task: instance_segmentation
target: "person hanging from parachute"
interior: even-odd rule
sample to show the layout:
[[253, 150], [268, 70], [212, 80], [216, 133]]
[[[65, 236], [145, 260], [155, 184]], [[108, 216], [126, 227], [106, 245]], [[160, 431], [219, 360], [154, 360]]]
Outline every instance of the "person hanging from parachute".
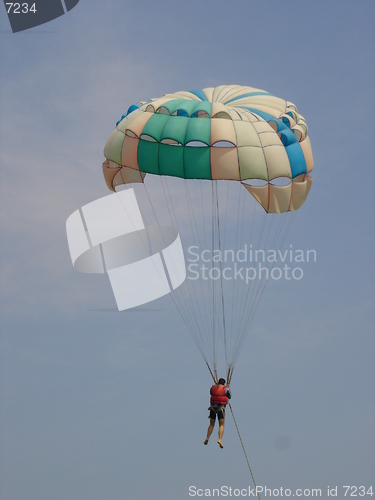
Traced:
[[228, 403], [228, 400], [231, 399], [231, 392], [229, 386], [225, 386], [225, 379], [220, 378], [217, 384], [213, 385], [210, 390], [210, 406], [208, 409], [210, 412], [209, 416], [210, 422], [207, 432], [207, 436], [204, 442], [205, 445], [207, 445], [214, 428], [216, 420], [216, 416], [218, 417], [219, 425], [218, 435], [218, 439], [217, 443], [219, 444], [220, 448], [223, 448], [222, 439], [224, 431], [225, 415], [225, 408]]

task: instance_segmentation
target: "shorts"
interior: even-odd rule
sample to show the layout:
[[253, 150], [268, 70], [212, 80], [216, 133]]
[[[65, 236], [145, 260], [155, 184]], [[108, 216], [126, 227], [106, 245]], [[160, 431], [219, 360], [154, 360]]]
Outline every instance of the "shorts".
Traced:
[[218, 420], [225, 419], [225, 407], [224, 405], [218, 406], [214, 405], [216, 406], [211, 406], [207, 409], [211, 412], [210, 413], [208, 418], [215, 420], [216, 420], [216, 415], [218, 418]]

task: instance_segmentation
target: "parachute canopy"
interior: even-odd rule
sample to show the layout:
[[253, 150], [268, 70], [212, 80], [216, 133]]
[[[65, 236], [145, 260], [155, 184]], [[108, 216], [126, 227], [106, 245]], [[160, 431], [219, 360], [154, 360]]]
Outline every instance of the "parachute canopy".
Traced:
[[294, 104], [257, 88], [229, 85], [187, 92], [181, 91], [132, 105], [116, 125], [105, 146], [103, 170], [107, 185], [111, 190], [132, 187], [137, 198], [153, 252], [160, 252], [168, 244], [158, 245], [151, 227], [173, 226], [180, 235], [187, 266], [186, 281], [170, 295], [212, 373], [216, 376], [218, 359], [224, 354], [228, 381], [241, 350], [268, 281], [293, 277], [293, 264], [285, 261], [287, 255], [292, 255], [292, 244], [286, 252], [280, 253], [297, 212], [306, 200], [312, 181], [309, 175], [314, 166], [307, 125]]
[[312, 180], [307, 176], [313, 170], [313, 160], [306, 122], [298, 112], [295, 105], [258, 88], [230, 85], [187, 92], [181, 91], [131, 106], [118, 123], [108, 140], [104, 150], [106, 160], [102, 166], [107, 185], [112, 190], [120, 184], [143, 182], [146, 173], [187, 179], [228, 180], [241, 182], [267, 212], [279, 213], [298, 209], [304, 202], [310, 189]]

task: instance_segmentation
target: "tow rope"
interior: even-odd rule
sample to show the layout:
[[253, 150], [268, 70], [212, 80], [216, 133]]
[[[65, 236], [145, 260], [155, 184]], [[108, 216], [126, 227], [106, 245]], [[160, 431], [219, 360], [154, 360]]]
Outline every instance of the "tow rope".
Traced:
[[[252, 479], [255, 489], [257, 488], [255, 481], [250, 465], [245, 449], [236, 421], [232, 407], [230, 403], [228, 403], [230, 408], [231, 412], [235, 425], [239, 438], [241, 444], [246, 460]], [[257, 495], [259, 499], [260, 500], [260, 496], [258, 492]]]

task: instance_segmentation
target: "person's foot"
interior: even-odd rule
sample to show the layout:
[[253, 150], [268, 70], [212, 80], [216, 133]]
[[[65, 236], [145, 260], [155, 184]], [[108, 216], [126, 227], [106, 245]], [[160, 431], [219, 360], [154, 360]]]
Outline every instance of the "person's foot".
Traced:
[[223, 445], [221, 441], [219, 439], [217, 442], [219, 445], [221, 449], [223, 449]]
[[207, 437], [204, 442], [204, 445], [207, 445], [209, 440], [208, 439]]

